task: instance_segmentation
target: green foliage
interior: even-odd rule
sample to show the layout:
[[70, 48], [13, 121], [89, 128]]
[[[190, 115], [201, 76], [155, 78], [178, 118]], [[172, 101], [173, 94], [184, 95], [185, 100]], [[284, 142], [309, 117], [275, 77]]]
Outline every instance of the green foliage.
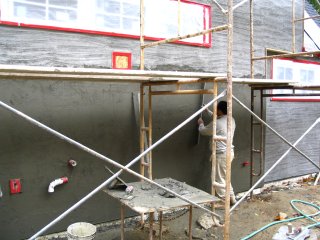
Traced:
[[319, 15], [320, 13], [320, 4], [318, 0], [308, 0], [313, 6], [316, 10], [318, 13]]

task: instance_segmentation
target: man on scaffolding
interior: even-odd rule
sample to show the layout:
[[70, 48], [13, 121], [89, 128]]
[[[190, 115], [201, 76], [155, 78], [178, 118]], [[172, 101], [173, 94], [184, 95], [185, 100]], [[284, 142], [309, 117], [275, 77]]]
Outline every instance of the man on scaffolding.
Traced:
[[[226, 174], [226, 143], [223, 141], [216, 141], [216, 180], [213, 184], [216, 190], [216, 193], [219, 198], [224, 199], [225, 197], [225, 192], [226, 180], [225, 182]], [[217, 112], [216, 133], [217, 137], [227, 137], [227, 102], [223, 101], [220, 101], [217, 106]], [[200, 134], [206, 136], [211, 136], [210, 141], [210, 151], [212, 148], [212, 134], [213, 122], [211, 121], [208, 125], [204, 125], [204, 120], [200, 117], [198, 120], [199, 130]], [[233, 205], [236, 203], [236, 200], [232, 185], [230, 184], [230, 204]], [[232, 118], [232, 142], [236, 125], [234, 118]], [[231, 163], [234, 157], [234, 149], [233, 151], [234, 146], [232, 144], [231, 157]], [[206, 109], [207, 114], [212, 118], [213, 113], [208, 109]], [[211, 162], [211, 156], [210, 159]]]

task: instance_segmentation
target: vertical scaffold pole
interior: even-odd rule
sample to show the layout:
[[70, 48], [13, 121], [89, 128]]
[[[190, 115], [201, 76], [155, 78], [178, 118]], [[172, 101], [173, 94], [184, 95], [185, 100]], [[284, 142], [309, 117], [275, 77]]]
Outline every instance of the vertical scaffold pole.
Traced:
[[295, 0], [292, 0], [292, 52], [294, 53], [296, 48], [295, 43]]
[[[213, 105], [213, 114], [212, 118], [213, 124], [212, 131], [212, 149], [211, 162], [212, 166], [211, 175], [211, 193], [214, 197], [215, 195], [215, 188], [214, 184], [216, 180], [216, 168], [217, 164], [216, 159], [216, 142], [215, 138], [216, 134], [217, 116], [217, 100]], [[218, 85], [217, 87], [218, 84], [215, 80], [213, 83], [213, 98], [215, 98], [217, 97]], [[214, 202], [212, 205], [212, 211], [214, 211]]]
[[[151, 86], [149, 86], [148, 101], [148, 143], [149, 145], [147, 146], [151, 146], [152, 144], [152, 94], [152, 90]], [[152, 174], [152, 151], [151, 151], [147, 154], [149, 155], [148, 168], [148, 177], [149, 179], [153, 179]]]
[[254, 79], [254, 47], [254, 41], [253, 34], [254, 36], [253, 29], [253, 0], [250, 0], [250, 75], [251, 79]]
[[232, 61], [233, 53], [232, 55], [233, 47], [233, 0], [228, 0], [228, 36], [227, 59], [227, 107], [228, 105], [227, 114], [227, 137], [226, 160], [226, 185], [225, 208], [225, 215], [224, 238], [226, 240], [230, 240], [230, 194], [231, 172], [231, 165], [232, 131]]
[[142, 47], [144, 44], [144, 0], [140, 0], [140, 70], [144, 70], [144, 48]]
[[[144, 86], [142, 83], [140, 86], [140, 123], [140, 153], [144, 152], [144, 148], [145, 142], [144, 136], [146, 129], [144, 125]], [[145, 157], [143, 156], [140, 160], [140, 174], [144, 176], [145, 176]]]
[[[254, 55], [254, 51], [253, 32], [253, 0], [250, 0], [250, 75], [251, 79], [254, 79], [254, 59], [253, 61]], [[251, 114], [250, 118], [251, 128], [250, 149], [251, 147], [250, 156], [250, 181], [250, 186], [254, 185], [253, 184], [253, 155], [252, 151], [253, 147], [253, 133], [254, 129], [253, 124], [253, 117]], [[251, 87], [251, 109], [253, 112], [254, 106], [254, 91]]]

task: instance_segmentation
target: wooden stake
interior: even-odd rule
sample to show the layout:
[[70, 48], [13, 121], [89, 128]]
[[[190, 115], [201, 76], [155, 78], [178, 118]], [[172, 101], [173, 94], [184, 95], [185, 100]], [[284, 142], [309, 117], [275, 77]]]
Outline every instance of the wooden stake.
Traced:
[[193, 207], [191, 204], [189, 207], [189, 240], [192, 240], [192, 223], [193, 211]]
[[120, 213], [121, 221], [121, 240], [124, 240], [124, 211], [125, 205], [121, 203]]
[[159, 230], [159, 236], [160, 240], [162, 240], [162, 235], [163, 223], [162, 218], [163, 220], [163, 211], [160, 211], [159, 216], [160, 225]]
[[154, 216], [154, 212], [150, 212], [149, 215], [149, 240], [152, 240], [153, 238], [153, 230]]

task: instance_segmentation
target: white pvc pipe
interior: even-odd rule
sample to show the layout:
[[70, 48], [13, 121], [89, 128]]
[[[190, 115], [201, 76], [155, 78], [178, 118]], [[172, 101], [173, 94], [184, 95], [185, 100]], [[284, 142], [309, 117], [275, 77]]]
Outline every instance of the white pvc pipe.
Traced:
[[68, 182], [68, 178], [66, 177], [61, 177], [63, 178], [56, 179], [49, 184], [48, 191], [49, 193], [53, 193], [54, 192], [54, 188], [58, 185], [60, 185]]

